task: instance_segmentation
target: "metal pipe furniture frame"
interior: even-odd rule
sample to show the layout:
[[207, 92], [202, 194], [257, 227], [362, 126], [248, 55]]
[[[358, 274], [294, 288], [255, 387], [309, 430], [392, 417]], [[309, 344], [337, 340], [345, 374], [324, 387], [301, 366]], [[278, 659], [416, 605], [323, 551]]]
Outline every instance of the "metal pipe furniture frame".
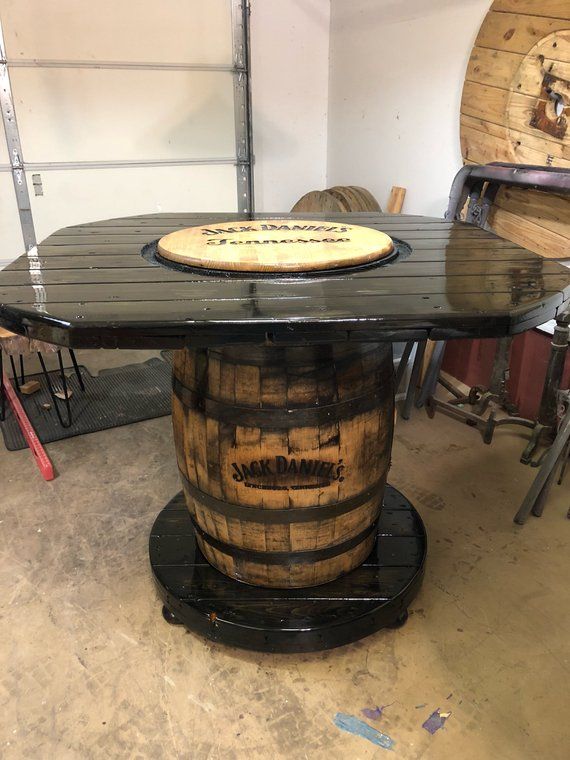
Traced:
[[[532, 432], [521, 458], [522, 463], [541, 467], [541, 471], [514, 518], [515, 522], [523, 525], [531, 511], [538, 517], [542, 513], [547, 493], [554, 480], [550, 468], [558, 466], [566, 451], [564, 447], [554, 460], [545, 452], [536, 463], [532, 458], [541, 440], [555, 437], [553, 445], [557, 450], [562, 428], [557, 429], [558, 394], [568, 347], [570, 310], [559, 313], [552, 345], [552, 352], [544, 384], [540, 408], [537, 420], [525, 419], [517, 416], [511, 404], [506, 386], [509, 365], [510, 339], [506, 338], [498, 342], [489, 389], [473, 387], [468, 395], [461, 394], [454, 386], [445, 386], [456, 398], [449, 403], [434, 398], [444, 351], [434, 353], [416, 404], [419, 408], [425, 404], [430, 417], [438, 410], [458, 420], [480, 429], [485, 443], [491, 443], [496, 427], [514, 425], [530, 428]], [[482, 166], [470, 165], [462, 168], [453, 180], [445, 219], [460, 220], [464, 212], [466, 222], [489, 230], [488, 215], [501, 186], [511, 186], [565, 195], [570, 194], [570, 169], [496, 162]], [[494, 411], [484, 416], [491, 402], [507, 411], [509, 417], [497, 419]], [[460, 407], [465, 405], [476, 406], [472, 412]], [[406, 406], [411, 410], [412, 398]]]
[[[71, 426], [73, 420], [67, 378], [65, 374], [61, 350], [57, 350], [59, 373], [59, 377], [54, 386], [41, 351], [37, 351], [38, 358], [55, 413], [62, 427], [66, 428]], [[21, 386], [25, 381], [24, 355], [19, 353], [19, 376], [16, 367], [13, 354], [9, 353], [9, 359], [13, 376], [13, 381], [17, 391], [21, 392]], [[2, 374], [2, 348], [0, 340], [0, 396], [1, 402], [0, 421], [5, 420], [5, 399], [4, 380]], [[84, 392], [85, 387], [73, 348], [68, 350], [77, 381], [80, 389]], [[62, 402], [65, 407], [65, 416], [61, 413], [60, 406]], [[59, 391], [64, 398], [56, 396]]]
[[[66, 228], [51, 235], [30, 255], [24, 254], [0, 273], [0, 324], [13, 331], [69, 347], [190, 349], [199, 356], [219, 354], [221, 347], [239, 346], [238, 358], [260, 355], [257, 347], [299, 351], [306, 347], [321, 347], [326, 355], [351, 350], [351, 344], [443, 340], [456, 337], [499, 337], [516, 334], [556, 317], [570, 303], [570, 273], [566, 269], [472, 225], [426, 217], [366, 213], [328, 217], [311, 214], [316, 226], [326, 222], [358, 224], [382, 230], [398, 242], [398, 254], [384, 263], [317, 273], [262, 274], [171, 268], [142, 253], [168, 232], [196, 225], [233, 221], [237, 229], [254, 230], [262, 217], [236, 214], [161, 214], [108, 220]], [[407, 608], [422, 583], [427, 540], [421, 519], [405, 497], [388, 486], [378, 522], [373, 550], [361, 566], [332, 582], [304, 588], [264, 588], [234, 581], [211, 567], [197, 548], [190, 514], [179, 494], [159, 514], [150, 538], [151, 563], [167, 618], [218, 641], [249, 648], [276, 651], [308, 651], [341, 645], [381, 628], [405, 623]], [[233, 420], [259, 419], [274, 411], [244, 400], [230, 413]], [[187, 395], [190, 411], [221, 408], [203, 387]], [[263, 221], [289, 233], [298, 217], [289, 213]], [[509, 264], [524, 259], [537, 273], [531, 280]], [[315, 406], [311, 418], [326, 419], [326, 407]], [[298, 510], [279, 509], [276, 518], [281, 521]], [[278, 410], [281, 421], [296, 411], [294, 407]], [[224, 494], [208, 501], [217, 510]], [[345, 502], [329, 504], [331, 509], [345, 508]], [[308, 503], [300, 511], [306, 513], [315, 505]]]
[[[570, 170], [540, 166], [495, 162], [485, 165], [465, 165], [457, 174], [452, 184], [445, 219], [473, 224], [489, 230], [488, 216], [499, 189], [504, 185], [561, 194], [570, 194]], [[490, 443], [496, 426], [503, 424], [514, 424], [535, 428], [536, 422], [519, 418], [507, 420], [495, 420], [495, 414], [486, 419], [481, 417], [491, 401], [509, 410], [510, 403], [506, 389], [504, 372], [508, 369], [508, 358], [511, 342], [507, 340], [499, 343], [491, 383], [489, 389], [472, 389], [475, 393], [464, 396], [454, 387], [450, 390], [457, 399], [451, 406], [478, 403], [474, 414], [460, 409], [452, 409], [448, 403], [433, 399], [444, 351], [438, 350], [432, 358], [419, 394], [417, 386], [410, 383], [403, 413], [404, 419], [409, 419], [414, 403], [418, 409], [427, 404], [430, 415], [438, 408], [456, 419], [466, 421], [480, 429], [486, 443]], [[536, 445], [532, 438], [520, 461], [528, 464]], [[419, 366], [412, 370], [418, 379], [423, 359], [423, 351], [418, 351], [416, 362]], [[548, 423], [540, 422], [539, 426], [552, 427], [555, 417], [551, 414]]]
[[468, 165], [463, 167], [454, 178], [450, 192], [448, 207], [445, 216], [446, 220], [459, 220], [466, 203], [468, 202], [464, 221], [487, 229], [488, 215], [501, 185], [536, 190], [558, 194], [570, 194], [570, 169], [521, 164], [512, 164], [501, 162], [494, 162], [486, 165]]

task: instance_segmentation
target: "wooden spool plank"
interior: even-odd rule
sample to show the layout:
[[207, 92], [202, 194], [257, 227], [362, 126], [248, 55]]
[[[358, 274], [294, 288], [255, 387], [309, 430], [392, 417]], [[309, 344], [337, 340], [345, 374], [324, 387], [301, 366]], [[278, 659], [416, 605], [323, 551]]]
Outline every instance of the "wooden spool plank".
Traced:
[[371, 211], [381, 212], [381, 208], [378, 202], [371, 192], [365, 188], [360, 186], [348, 186], [359, 198], [363, 206], [364, 210]]
[[387, 212], [390, 213], [398, 214], [401, 212], [405, 198], [406, 192], [406, 188], [395, 186], [393, 186], [391, 190], [387, 206]]
[[[461, 145], [465, 163], [511, 162], [570, 168], [570, 3], [566, 0], [496, 0], [482, 25], [469, 61], [461, 106]], [[546, 256], [570, 258], [570, 198], [529, 191], [511, 192], [502, 188], [488, 220], [496, 233]]]
[[300, 198], [290, 211], [296, 213], [341, 212], [345, 210], [336, 198], [326, 191], [310, 191]]
[[[541, 138], [511, 130], [510, 135], [511, 140], [509, 142], [507, 128], [478, 118], [462, 115], [462, 123], [461, 144], [466, 162], [472, 155], [476, 155], [479, 160], [472, 163], [488, 163], [496, 160], [513, 162], [513, 153], [519, 163], [544, 164], [544, 144]], [[570, 167], [570, 147], [566, 145], [549, 142], [550, 155], [556, 157], [558, 165], [565, 168]]]
[[567, 206], [563, 198], [539, 192], [530, 193], [518, 188], [505, 188], [504, 194], [498, 200], [498, 205], [533, 222], [539, 226], [547, 226], [553, 231], [563, 236], [567, 231], [568, 220], [567, 215]]
[[346, 197], [344, 193], [340, 192], [335, 188], [330, 188], [326, 192], [330, 195], [336, 199], [341, 209], [345, 213], [349, 213], [355, 210], [351, 206], [350, 200]]
[[352, 212], [364, 211], [368, 210], [363, 203], [362, 200], [357, 193], [353, 191], [351, 187], [347, 186], [335, 186], [329, 189], [329, 193], [334, 193], [336, 197], [340, 197], [343, 198], [346, 204]]
[[374, 196], [365, 188], [357, 186], [335, 186], [323, 191], [311, 191], [305, 194], [292, 208], [292, 212], [301, 213], [326, 212], [341, 212], [345, 213], [356, 212], [381, 212], [381, 208]]
[[[490, 223], [497, 234], [511, 240], [517, 239], [523, 245], [531, 250], [535, 250], [547, 257], [562, 259], [570, 257], [568, 233], [561, 235], [544, 226], [540, 225], [504, 208], [497, 206], [490, 215]], [[500, 198], [499, 202], [504, 202]]]
[[508, 12], [542, 16], [570, 20], [570, 5], [567, 0], [543, 0], [539, 3], [534, 0], [496, 0], [493, 6], [494, 10], [500, 12]]
[[[476, 45], [501, 51], [505, 50], [526, 56], [537, 43], [554, 32], [568, 29], [568, 21], [564, 19], [545, 17], [541, 14], [529, 15], [493, 12], [493, 5], [491, 10], [484, 20], [476, 41]], [[537, 9], [542, 7], [542, 0], [536, 0], [535, 5]]]
[[339, 268], [364, 264], [383, 258], [393, 250], [392, 240], [386, 233], [366, 227], [321, 221], [276, 219], [239, 223], [233, 222], [187, 228], [170, 233], [159, 240], [158, 251], [163, 258], [190, 266], [209, 269], [250, 272], [297, 272]]

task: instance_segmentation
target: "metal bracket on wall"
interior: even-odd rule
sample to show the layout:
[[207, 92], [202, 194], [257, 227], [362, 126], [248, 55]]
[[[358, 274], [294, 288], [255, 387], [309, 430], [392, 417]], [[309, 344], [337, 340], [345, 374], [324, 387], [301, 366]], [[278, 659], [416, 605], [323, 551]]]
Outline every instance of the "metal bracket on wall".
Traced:
[[4, 125], [6, 139], [20, 220], [24, 242], [28, 251], [36, 245], [36, 240], [30, 201], [23, 160], [21, 144], [13, 101], [1, 21], [0, 22], [0, 108]]
[[234, 86], [234, 107], [236, 150], [237, 196], [238, 212], [252, 215], [254, 210], [253, 181], [252, 128], [251, 100], [250, 57], [250, 34], [249, 29], [250, 7], [248, 0], [232, 0], [231, 4]]

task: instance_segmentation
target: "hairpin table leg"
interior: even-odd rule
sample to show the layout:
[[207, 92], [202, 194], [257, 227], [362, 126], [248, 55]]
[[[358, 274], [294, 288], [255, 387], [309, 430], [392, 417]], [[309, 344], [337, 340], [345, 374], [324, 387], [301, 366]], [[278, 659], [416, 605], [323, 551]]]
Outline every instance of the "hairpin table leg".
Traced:
[[49, 393], [57, 416], [62, 427], [67, 428], [72, 424], [72, 419], [70, 401], [66, 378], [63, 367], [63, 362], [60, 349], [57, 351], [58, 357], [64, 401], [66, 409], [66, 420], [62, 416], [59, 406], [60, 399], [55, 395], [55, 391], [52, 384], [51, 379], [41, 352], [38, 352], [38, 358], [40, 362]]
[[[20, 389], [20, 382], [13, 355], [9, 353], [9, 357], [12, 370], [13, 378], [14, 383], [19, 393]], [[21, 359], [21, 354], [20, 357]]]
[[74, 351], [72, 349], [68, 349], [69, 355], [73, 364], [78, 383], [82, 391], [85, 391], [85, 387], [78, 364], [76, 358]]

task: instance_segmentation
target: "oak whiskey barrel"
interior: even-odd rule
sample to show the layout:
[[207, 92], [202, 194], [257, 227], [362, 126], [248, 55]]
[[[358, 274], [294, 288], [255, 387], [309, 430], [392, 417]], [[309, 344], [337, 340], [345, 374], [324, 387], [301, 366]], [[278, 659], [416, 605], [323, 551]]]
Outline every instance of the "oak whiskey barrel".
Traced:
[[178, 464], [199, 547], [209, 562], [227, 576], [255, 585], [282, 588], [313, 586], [326, 583], [362, 564], [372, 549], [389, 465], [393, 426], [393, 372], [391, 344], [338, 344], [307, 347], [241, 346], [176, 350], [173, 373], [173, 425]]

